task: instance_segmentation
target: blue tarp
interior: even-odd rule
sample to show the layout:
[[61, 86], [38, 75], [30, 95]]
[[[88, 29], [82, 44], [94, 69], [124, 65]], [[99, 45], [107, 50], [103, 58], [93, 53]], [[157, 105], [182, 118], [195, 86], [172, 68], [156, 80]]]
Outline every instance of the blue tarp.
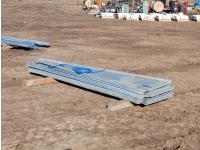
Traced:
[[17, 38], [8, 36], [1, 36], [1, 45], [7, 44], [12, 46], [15, 47], [20, 47], [24, 48], [37, 49], [41, 47], [49, 47], [50, 45], [50, 43], [49, 42], [45, 42], [32, 40]]
[[167, 99], [173, 97], [174, 87], [171, 80], [168, 80], [140, 75], [127, 73], [123, 72], [91, 67], [80, 65], [52, 60], [44, 59], [40, 59], [35, 62], [28, 62], [29, 72], [30, 72], [45, 76], [51, 77], [56, 79], [62, 81], [92, 90], [97, 91], [101, 93], [107, 94], [122, 99], [128, 100], [137, 104], [142, 104], [147, 105]]

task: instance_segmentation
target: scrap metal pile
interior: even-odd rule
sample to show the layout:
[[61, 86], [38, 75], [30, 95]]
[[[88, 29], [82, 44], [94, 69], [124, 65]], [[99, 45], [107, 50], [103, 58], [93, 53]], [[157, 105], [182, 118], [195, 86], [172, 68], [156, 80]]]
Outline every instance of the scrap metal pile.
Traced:
[[91, 67], [53, 60], [45, 59], [40, 59], [36, 61], [28, 63], [29, 72], [49, 77], [65, 82], [81, 87], [102, 93], [113, 96], [118, 98], [127, 100], [137, 104], [149, 105], [172, 97], [174, 92], [174, 87], [171, 80], [167, 80], [159, 78], [155, 78], [141, 75], [133, 74], [105, 69]]

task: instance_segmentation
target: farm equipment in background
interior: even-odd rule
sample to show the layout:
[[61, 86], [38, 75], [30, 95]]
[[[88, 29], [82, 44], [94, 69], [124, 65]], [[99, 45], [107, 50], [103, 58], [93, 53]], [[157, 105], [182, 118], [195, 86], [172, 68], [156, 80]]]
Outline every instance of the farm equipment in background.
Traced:
[[175, 12], [176, 13], [181, 11], [181, 4], [177, 1], [179, 0], [173, 0], [169, 1], [169, 4], [170, 12]]
[[151, 1], [151, 2], [146, 0], [142, 1], [144, 2], [138, 1], [135, 6], [134, 12], [139, 13], [146, 13], [155, 12], [159, 13], [163, 11], [164, 7], [164, 6], [163, 2], [158, 0], [159, 1]]
[[84, 11], [88, 11], [92, 10], [99, 9], [100, 3], [100, 1], [98, 0], [83, 0], [82, 4], [82, 8]]
[[195, 7], [200, 7], [200, 0], [196, 0], [194, 4]]
[[124, 13], [129, 13], [129, 9], [132, 3], [132, 0], [111, 0], [113, 1], [108, 1], [106, 5], [107, 5], [108, 9], [110, 9], [112, 13], [113, 12], [119, 13], [117, 12]]
[[111, 1], [107, 1], [107, 3], [103, 4], [102, 2], [101, 7], [100, 9], [105, 11], [102, 12], [107, 12], [122, 13], [128, 13], [130, 12], [132, 7], [133, 7], [133, 0], [109, 0]]
[[[106, 13], [106, 12], [113, 13], [128, 13], [132, 12], [137, 13], [155, 13], [153, 12], [159, 13], [163, 12], [170, 13], [177, 13], [182, 12], [185, 14], [186, 14], [190, 11], [188, 10], [193, 8], [187, 6], [186, 3], [188, 4], [188, 2], [186, 2], [183, 4], [180, 3], [179, 0], [171, 0], [169, 1], [169, 5], [166, 4], [166, 0], [110, 0], [103, 4], [101, 0], [83, 0], [82, 6], [83, 10], [89, 12], [89, 13], [93, 12], [93, 14], [98, 13], [100, 14], [101, 12]], [[191, 6], [199, 9], [200, 7], [200, 0], [196, 0], [196, 2]]]
[[142, 13], [143, 11], [143, 4], [141, 2], [137, 2], [135, 6], [134, 12], [137, 13]]

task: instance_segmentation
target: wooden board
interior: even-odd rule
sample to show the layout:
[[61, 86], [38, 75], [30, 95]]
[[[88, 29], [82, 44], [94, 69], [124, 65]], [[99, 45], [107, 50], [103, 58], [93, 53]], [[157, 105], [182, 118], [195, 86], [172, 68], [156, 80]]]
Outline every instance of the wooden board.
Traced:
[[126, 100], [110, 100], [106, 106], [107, 109], [111, 111], [113, 111], [120, 110], [126, 108], [131, 107], [134, 105], [132, 103]]
[[24, 80], [23, 82], [23, 86], [29, 87], [34, 86], [42, 85], [56, 83], [57, 81], [56, 80], [52, 78], [47, 77], [45, 78], [34, 79]]

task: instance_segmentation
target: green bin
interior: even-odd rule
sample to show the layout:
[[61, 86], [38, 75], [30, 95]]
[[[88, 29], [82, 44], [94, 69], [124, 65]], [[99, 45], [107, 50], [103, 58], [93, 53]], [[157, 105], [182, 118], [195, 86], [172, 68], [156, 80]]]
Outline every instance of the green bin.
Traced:
[[143, 1], [143, 13], [148, 13], [148, 9], [149, 1]]
[[121, 11], [119, 12], [124, 13], [129, 13], [129, 5], [127, 4], [122, 4], [121, 7]]

